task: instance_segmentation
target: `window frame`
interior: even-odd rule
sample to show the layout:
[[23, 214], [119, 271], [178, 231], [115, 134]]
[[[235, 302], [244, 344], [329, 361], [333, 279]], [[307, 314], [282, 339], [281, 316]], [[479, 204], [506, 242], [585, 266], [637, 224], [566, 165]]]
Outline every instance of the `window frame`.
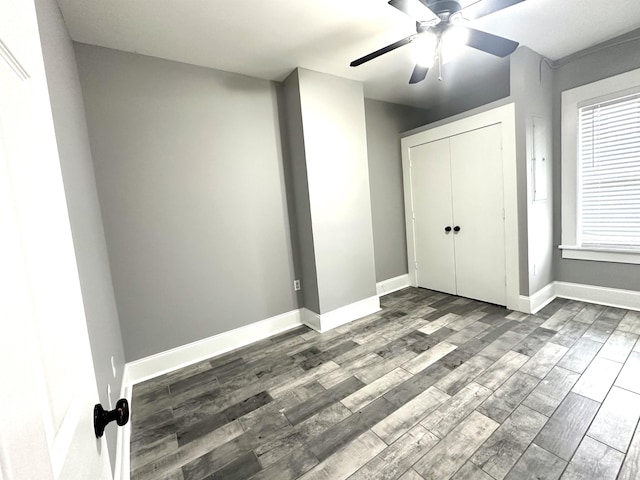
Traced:
[[624, 249], [591, 247], [584, 247], [579, 244], [577, 228], [578, 220], [578, 173], [579, 109], [584, 106], [640, 92], [640, 68], [631, 71], [571, 89], [562, 92], [561, 131], [561, 193], [562, 238], [560, 248], [564, 259], [572, 259], [621, 263], [640, 264], [640, 249]]

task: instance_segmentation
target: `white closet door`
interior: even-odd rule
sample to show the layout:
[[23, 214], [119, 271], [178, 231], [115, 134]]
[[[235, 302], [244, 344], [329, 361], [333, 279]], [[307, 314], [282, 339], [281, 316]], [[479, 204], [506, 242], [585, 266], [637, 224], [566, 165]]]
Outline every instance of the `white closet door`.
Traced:
[[460, 231], [455, 234], [455, 255], [457, 294], [466, 297], [478, 299], [506, 306], [505, 234], [503, 212], [504, 208], [501, 136], [501, 126], [497, 124], [458, 135], [450, 138], [453, 214], [454, 226], [460, 226]]
[[452, 236], [453, 232], [445, 233], [445, 227], [452, 226], [451, 173], [449, 155], [449, 139], [436, 141], [410, 148], [411, 172], [411, 185], [414, 220], [415, 246], [417, 269], [417, 286], [449, 293], [456, 294], [455, 266]]

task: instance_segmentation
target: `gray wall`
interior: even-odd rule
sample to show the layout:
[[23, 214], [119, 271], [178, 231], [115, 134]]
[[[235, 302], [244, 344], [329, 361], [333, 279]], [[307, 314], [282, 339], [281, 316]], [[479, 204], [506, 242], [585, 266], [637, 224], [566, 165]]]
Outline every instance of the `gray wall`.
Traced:
[[426, 123], [427, 111], [419, 109], [365, 98], [365, 106], [368, 159], [376, 275], [376, 281], [379, 282], [408, 273], [406, 232], [400, 139], [400, 133]]
[[[561, 160], [561, 95], [562, 91], [580, 86], [635, 69], [640, 68], [640, 39], [628, 41], [640, 35], [640, 29], [624, 36], [575, 55], [563, 61], [563, 65], [556, 70], [553, 89], [553, 105], [554, 157]], [[560, 251], [555, 247], [554, 258], [556, 280], [592, 285], [633, 290], [640, 290], [640, 276], [637, 265], [562, 259]], [[561, 189], [560, 184], [561, 162], [554, 162], [554, 195], [556, 199], [554, 210], [554, 243], [556, 247], [561, 243]], [[622, 44], [606, 48], [606, 46], [618, 43]]]
[[298, 308], [293, 288], [294, 272], [284, 181], [275, 84], [271, 82], [154, 58], [85, 45], [75, 44], [113, 280], [122, 329], [126, 360], [132, 361]]
[[546, 126], [544, 147], [547, 160], [547, 175], [550, 180], [553, 160], [551, 156], [552, 144], [552, 74], [551, 70], [540, 55], [526, 47], [520, 47], [511, 57], [511, 99], [515, 102], [518, 194], [519, 236], [520, 294], [529, 296], [553, 281], [552, 253], [553, 249], [552, 233], [553, 223], [553, 200], [550, 187], [548, 199], [542, 201], [533, 201], [532, 153], [533, 149], [533, 116], [544, 119]]
[[284, 157], [286, 172], [290, 173], [287, 191], [292, 198], [289, 204], [293, 214], [291, 218], [291, 227], [294, 231], [293, 240], [298, 247], [295, 259], [299, 260], [299, 269], [298, 276], [301, 280], [302, 306], [316, 312], [320, 312], [320, 301], [319, 297], [312, 226], [311, 209], [309, 197], [304, 137], [300, 97], [298, 71], [294, 70], [285, 81], [281, 93], [281, 99], [283, 104], [281, 121], [283, 136], [283, 145], [287, 146]]
[[[112, 386], [111, 405], [115, 405], [121, 391], [124, 357], [121, 332], [112, 284], [105, 239], [102, 223], [80, 85], [73, 46], [55, 0], [36, 0], [36, 5], [44, 60], [57, 143], [82, 294], [100, 402], [107, 408], [110, 404], [107, 394], [107, 385]], [[107, 429], [105, 433], [112, 466], [115, 462], [117, 429]], [[111, 359], [113, 355], [116, 373], [112, 372]]]

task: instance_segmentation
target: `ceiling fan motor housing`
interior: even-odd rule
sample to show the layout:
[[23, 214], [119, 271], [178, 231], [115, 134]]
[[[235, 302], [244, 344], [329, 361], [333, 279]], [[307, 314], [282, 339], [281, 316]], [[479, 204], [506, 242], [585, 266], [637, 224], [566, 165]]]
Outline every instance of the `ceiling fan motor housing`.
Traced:
[[461, 10], [461, 6], [459, 2], [452, 0], [421, 0], [423, 4], [424, 4], [437, 15], [443, 22], [447, 22], [450, 16], [455, 13]]

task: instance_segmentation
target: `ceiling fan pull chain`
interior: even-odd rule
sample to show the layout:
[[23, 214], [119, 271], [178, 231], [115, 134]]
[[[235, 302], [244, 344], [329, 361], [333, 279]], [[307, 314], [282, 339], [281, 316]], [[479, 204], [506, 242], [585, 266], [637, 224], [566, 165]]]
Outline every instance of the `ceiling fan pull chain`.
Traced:
[[438, 41], [437, 52], [436, 52], [438, 63], [438, 80], [441, 81], [443, 80], [442, 71], [442, 38], [443, 37], [439, 36]]

